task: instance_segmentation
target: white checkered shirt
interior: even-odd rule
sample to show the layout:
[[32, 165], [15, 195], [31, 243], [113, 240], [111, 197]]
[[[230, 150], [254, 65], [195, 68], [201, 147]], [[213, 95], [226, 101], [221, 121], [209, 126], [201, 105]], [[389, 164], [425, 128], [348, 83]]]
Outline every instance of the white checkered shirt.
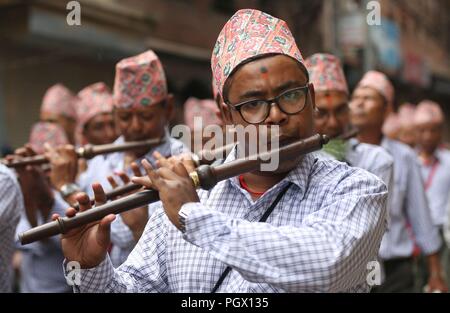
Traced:
[[[101, 183], [105, 191], [109, 191], [112, 188], [107, 180], [107, 176], [114, 175], [115, 172], [124, 170], [124, 152], [120, 152], [110, 154], [106, 156], [98, 156], [91, 160], [88, 170], [80, 177], [79, 183], [82, 189], [93, 197], [93, 192], [91, 186], [92, 183], [97, 182]], [[124, 223], [119, 214], [111, 227], [111, 238], [113, 246], [111, 253], [111, 258], [112, 262], [116, 267], [124, 262], [136, 244], [136, 242], [130, 229]], [[140, 161], [146, 158], [155, 167], [155, 160], [152, 155], [157, 150], [161, 155], [167, 157], [185, 152], [189, 152], [188, 148], [180, 141], [170, 137], [166, 134], [165, 142], [149, 150], [148, 153], [136, 161], [142, 172], [144, 172]], [[123, 137], [119, 137], [114, 144], [119, 144], [124, 142]], [[133, 176], [131, 169], [128, 169], [127, 174]], [[149, 208], [149, 216], [155, 212]], [[120, 184], [120, 179], [115, 179]]]
[[17, 225], [19, 221], [21, 213], [24, 211], [22, 194], [16, 178], [12, 172], [3, 165], [0, 164], [0, 293], [7, 292], [11, 292], [13, 279], [12, 258], [15, 246], [14, 241], [15, 243], [14, 237]]
[[[210, 191], [199, 191], [200, 203], [185, 204], [181, 209], [189, 211], [186, 220], [186, 233], [182, 233], [173, 226], [164, 213], [160, 202], [153, 204], [158, 207], [148, 223], [142, 237], [124, 264], [115, 270], [108, 257], [97, 268], [81, 270], [81, 285], [76, 287], [74, 291], [89, 292], [210, 292], [228, 264], [233, 269], [217, 292], [362, 292], [370, 289], [366, 282], [368, 262], [376, 259], [381, 239], [386, 227], [386, 186], [374, 175], [339, 162], [320, 160], [313, 155], [307, 155], [299, 166], [290, 172], [281, 182], [274, 186], [256, 201], [252, 200], [248, 192], [241, 188], [236, 177], [219, 183]], [[293, 183], [264, 224], [257, 222], [288, 182]], [[231, 153], [226, 162], [231, 161], [235, 155]]]
[[[388, 230], [385, 234], [381, 244], [380, 253], [380, 257], [385, 260], [397, 258], [411, 257], [414, 249], [414, 238], [421, 249], [424, 254], [428, 255], [438, 251], [442, 243], [438, 231], [437, 227], [433, 225], [418, 161], [415, 152], [408, 146], [397, 141], [384, 138], [381, 145], [394, 157], [394, 183], [388, 206], [389, 216], [389, 225]], [[413, 239], [407, 227], [409, 222], [411, 227], [414, 237]]]

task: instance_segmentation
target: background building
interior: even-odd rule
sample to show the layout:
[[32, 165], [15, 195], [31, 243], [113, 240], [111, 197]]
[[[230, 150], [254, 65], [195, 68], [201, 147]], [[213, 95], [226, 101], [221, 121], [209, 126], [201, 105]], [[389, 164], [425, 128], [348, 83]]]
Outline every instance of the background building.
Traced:
[[446, 0], [374, 1], [380, 4], [382, 19], [381, 26], [368, 26], [366, 21], [368, 1], [342, 0], [247, 0], [79, 0], [81, 7], [81, 26], [68, 26], [66, 19], [68, 13], [66, 0], [0, 0], [0, 145], [6, 143], [16, 148], [27, 141], [30, 126], [37, 120], [42, 97], [47, 88], [60, 81], [75, 92], [96, 81], [104, 81], [112, 87], [115, 63], [121, 59], [152, 48], [160, 56], [167, 73], [170, 89], [176, 96], [178, 109], [172, 123], [180, 123], [182, 116], [182, 105], [189, 96], [211, 98], [210, 56], [216, 38], [227, 19], [239, 8], [257, 8], [281, 18], [287, 21], [305, 57], [316, 52], [332, 52], [342, 57], [351, 87], [355, 84], [367, 68], [378, 68], [388, 73], [398, 89], [397, 104], [407, 100], [415, 102], [425, 97], [439, 101], [446, 110], [450, 97], [450, 79], [449, 34], [450, 2]]

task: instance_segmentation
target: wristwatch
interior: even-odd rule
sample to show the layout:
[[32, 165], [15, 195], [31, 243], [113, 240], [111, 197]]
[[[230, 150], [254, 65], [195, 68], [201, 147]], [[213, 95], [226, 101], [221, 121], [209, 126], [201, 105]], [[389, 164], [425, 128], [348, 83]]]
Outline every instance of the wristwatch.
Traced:
[[69, 184], [64, 184], [60, 189], [60, 193], [63, 198], [66, 198], [76, 192], [77, 192], [81, 191], [79, 187], [76, 184], [72, 183], [67, 183]]
[[180, 226], [180, 231], [183, 233], [185, 233], [186, 229], [186, 220], [189, 214], [192, 209], [192, 207], [187, 203], [182, 206], [178, 213], [178, 215]]

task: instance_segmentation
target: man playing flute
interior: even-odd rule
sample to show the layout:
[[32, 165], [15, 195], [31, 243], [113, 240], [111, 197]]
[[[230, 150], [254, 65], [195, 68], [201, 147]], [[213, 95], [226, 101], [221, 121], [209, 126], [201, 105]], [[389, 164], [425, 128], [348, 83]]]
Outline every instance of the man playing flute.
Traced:
[[332, 138], [329, 144], [324, 147], [323, 151], [337, 160], [345, 162], [352, 166], [358, 167], [366, 170], [376, 175], [383, 180], [388, 188], [393, 178], [393, 159], [384, 149], [378, 146], [362, 143], [355, 138], [344, 140], [338, 138], [350, 130], [350, 120], [348, 104], [349, 98], [349, 92], [347, 82], [342, 69], [341, 64], [338, 58], [332, 55], [318, 53], [306, 59], [305, 64], [309, 72], [310, 78], [310, 82], [314, 85], [315, 95], [315, 102], [317, 109], [315, 116], [315, 123], [317, 132], [321, 134], [325, 134]]
[[[20, 256], [20, 277], [19, 281], [20, 287], [20, 292], [29, 293], [41, 293], [50, 292], [55, 293], [70, 292], [64, 276], [54, 269], [64, 260], [59, 239], [55, 236], [47, 240], [24, 246], [17, 243], [17, 252]], [[63, 214], [66, 206], [57, 189], [51, 184], [52, 178], [52, 172], [45, 172], [38, 166], [28, 166], [15, 169], [20, 183], [25, 208], [17, 228], [17, 234], [44, 223], [50, 220], [52, 214]], [[44, 153], [44, 143], [50, 144], [54, 146], [67, 145], [68, 141], [64, 129], [55, 123], [39, 122], [34, 125], [31, 131], [29, 139], [29, 145], [16, 150], [16, 154], [24, 156], [34, 153]]]
[[[91, 193], [90, 186], [93, 182], [99, 182], [104, 186], [110, 184], [114, 188], [117, 184], [111, 175], [117, 174], [126, 184], [129, 180], [128, 175], [139, 175], [141, 160], [146, 159], [155, 164], [153, 153], [157, 151], [163, 158], [189, 151], [182, 142], [170, 137], [167, 127], [173, 110], [173, 95], [168, 93], [165, 72], [158, 57], [151, 49], [141, 54], [121, 60], [116, 66], [116, 71], [113, 95], [113, 112], [116, 126], [121, 135], [114, 143], [119, 144], [130, 141], [161, 138], [163, 142], [158, 146], [130, 151], [113, 153], [106, 156], [97, 156], [90, 161], [88, 170], [81, 176], [79, 181], [80, 189]], [[146, 206], [139, 209], [122, 213], [112, 225], [112, 245], [111, 258], [114, 265], [118, 266], [124, 262], [140, 237], [152, 211]], [[59, 149], [51, 149], [48, 154], [52, 164], [65, 162], [67, 166], [58, 166], [56, 171], [52, 175], [64, 177], [67, 171], [73, 171], [77, 160], [73, 148], [63, 147]], [[67, 192], [75, 195], [77, 188], [73, 188]]]
[[118, 138], [115, 130], [114, 117], [112, 113], [113, 109], [113, 102], [112, 95], [107, 85], [102, 82], [97, 82], [86, 87], [78, 92], [78, 101], [76, 106], [77, 118], [77, 124], [76, 135], [78, 143], [81, 146], [86, 144], [99, 145], [108, 144], [113, 142]]
[[[370, 173], [333, 160], [323, 160], [312, 154], [285, 161], [273, 172], [256, 171], [220, 182], [212, 190], [196, 192], [192, 181], [183, 164], [160, 159], [160, 168], [156, 171], [146, 160], [142, 161], [148, 176], [132, 178], [135, 182], [158, 190], [161, 201], [153, 204], [156, 211], [149, 220], [141, 238], [125, 263], [115, 270], [106, 251], [110, 241], [110, 226], [116, 216], [110, 214], [98, 222], [72, 230], [62, 236], [62, 245], [67, 261], [77, 261], [81, 264], [80, 284], [75, 286], [75, 291], [88, 292], [308, 292], [368, 291], [370, 287], [366, 280], [368, 262], [375, 261], [381, 238], [385, 230], [387, 189], [382, 181]], [[212, 72], [225, 105], [226, 113], [235, 125], [276, 125], [280, 127], [281, 144], [308, 137], [314, 133], [314, 87], [309, 81], [303, 59], [285, 22], [257, 10], [239, 10], [225, 25], [218, 38], [212, 56]], [[93, 188], [98, 203], [104, 202], [104, 194], [100, 185], [94, 183]], [[82, 211], [91, 208], [86, 194], [78, 197]], [[236, 159], [235, 149], [225, 162]], [[72, 217], [76, 210], [68, 208], [67, 215]]]
[[46, 92], [43, 98], [40, 113], [40, 120], [44, 122], [49, 122], [58, 124], [63, 128], [70, 143], [75, 145], [75, 132], [77, 116], [75, 106], [77, 99], [75, 95], [66, 87], [59, 83], [49, 88]]

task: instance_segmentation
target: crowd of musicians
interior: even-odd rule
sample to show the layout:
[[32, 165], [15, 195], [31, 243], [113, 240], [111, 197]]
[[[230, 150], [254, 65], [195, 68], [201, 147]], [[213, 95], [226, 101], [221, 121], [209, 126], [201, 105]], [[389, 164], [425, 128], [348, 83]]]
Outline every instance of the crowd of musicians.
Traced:
[[[332, 139], [323, 149], [285, 161], [273, 172], [253, 171], [222, 181], [209, 191], [195, 189], [189, 173], [195, 169], [195, 158], [188, 146], [170, 136], [168, 125], [174, 109], [174, 97], [169, 93], [163, 64], [152, 50], [122, 60], [116, 65], [113, 91], [101, 82], [90, 85], [75, 94], [60, 83], [50, 87], [43, 97], [39, 122], [32, 127], [28, 143], [5, 158], [0, 166], [0, 292], [394, 292], [447, 292], [450, 281], [450, 152], [443, 141], [445, 118], [439, 103], [424, 99], [418, 104], [404, 104], [395, 109], [395, 90], [388, 77], [379, 71], [367, 71], [353, 90], [349, 90], [339, 57], [320, 52], [304, 59], [285, 21], [257, 10], [246, 9], [235, 12], [220, 32], [211, 57], [213, 100], [189, 99], [185, 106], [185, 123], [192, 128], [195, 115], [203, 118], [203, 125], [278, 125], [283, 139], [293, 142], [320, 133]], [[95, 210], [90, 199], [95, 198], [95, 207], [105, 202], [105, 192], [131, 182], [157, 190], [160, 201], [115, 215], [107, 215], [99, 221], [26, 245], [19, 244], [18, 234], [61, 217], [73, 217], [78, 211]], [[159, 145], [97, 156], [89, 160], [78, 158], [75, 148], [86, 145], [119, 144], [162, 137]], [[7, 168], [8, 161], [44, 154], [48, 164]], [[80, 265], [78, 282], [72, 285], [67, 278], [72, 260]], [[235, 147], [221, 162], [225, 164], [236, 159]], [[355, 129], [353, 136], [344, 135]]]

